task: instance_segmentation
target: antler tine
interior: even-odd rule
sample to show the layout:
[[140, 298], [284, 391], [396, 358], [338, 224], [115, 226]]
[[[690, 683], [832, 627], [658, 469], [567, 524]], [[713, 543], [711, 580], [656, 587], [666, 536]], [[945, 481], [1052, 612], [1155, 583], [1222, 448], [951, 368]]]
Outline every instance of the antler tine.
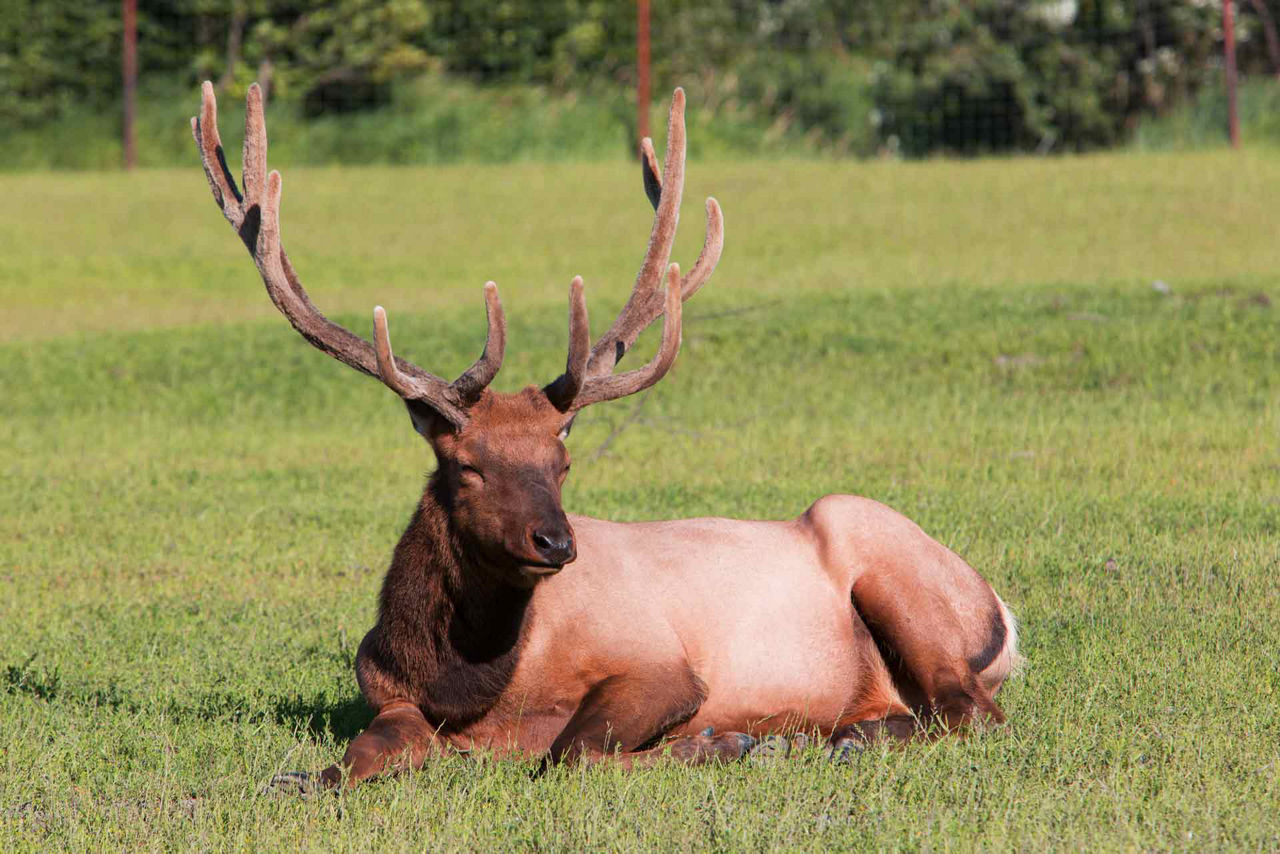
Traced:
[[449, 388], [444, 386], [443, 381], [435, 378], [439, 386], [429, 381], [407, 375], [397, 367], [397, 360], [392, 351], [386, 315], [382, 306], [374, 306], [376, 357], [380, 380], [405, 400], [420, 400], [428, 402], [439, 414], [458, 427], [465, 425], [467, 418], [465, 409], [450, 400]]
[[242, 197], [227, 166], [217, 126], [216, 102], [212, 82], [206, 81], [202, 87], [202, 102], [200, 115], [191, 119], [192, 132], [201, 154], [202, 164], [216, 203], [233, 227], [239, 229], [243, 219], [243, 210], [239, 207]]
[[[577, 335], [588, 333], [575, 327], [580, 290], [571, 291], [571, 347], [566, 373], [544, 389], [557, 408], [576, 411], [592, 403], [615, 399], [649, 387], [667, 373], [679, 349], [681, 304], [699, 290], [715, 269], [723, 249], [723, 214], [715, 198], [706, 199], [707, 228], [702, 249], [690, 273], [682, 278], [675, 263], [667, 267], [667, 288], [659, 294], [654, 268], [667, 264], [673, 245], [683, 187], [686, 148], [683, 89], [674, 91], [668, 122], [668, 142], [663, 170], [660, 174], [651, 138], [641, 140], [640, 155], [645, 192], [656, 212], [645, 258], [627, 302], [607, 333], [590, 350], [581, 380], [575, 369]], [[660, 314], [664, 315], [663, 340], [656, 357], [644, 368], [614, 377], [613, 368], [642, 332]], [[580, 310], [585, 328], [585, 303]]]
[[642, 143], [642, 160], [644, 164], [646, 189], [652, 201], [656, 192], [659, 196], [646, 254], [627, 303], [610, 328], [592, 349], [588, 373], [593, 377], [609, 374], [623, 354], [632, 346], [639, 335], [663, 309], [658, 287], [669, 260], [676, 232], [683, 189], [686, 148], [684, 115], [685, 99], [683, 89], [676, 88], [669, 113], [667, 144], [664, 165], [660, 179], [653, 168], [652, 142]]
[[261, 203], [267, 175], [267, 137], [265, 127], [264, 109], [260, 87], [255, 83], [250, 85], [246, 98], [246, 107], [245, 130], [242, 153], [242, 175], [244, 191], [244, 203], [246, 207]]
[[[716, 199], [709, 197], [706, 201], [707, 226], [703, 246], [693, 268], [685, 276], [681, 283], [683, 299], [687, 300], [694, 295], [709, 278], [719, 261], [723, 248], [723, 214]], [[663, 178], [659, 175], [656, 157], [651, 138], [646, 137], [641, 142], [642, 176], [645, 192], [655, 210], [660, 202]]]
[[680, 271], [678, 265], [673, 263], [668, 270], [663, 312], [664, 318], [661, 344], [653, 359], [644, 367], [621, 374], [589, 378], [573, 401], [572, 408], [578, 410], [595, 403], [621, 398], [641, 391], [653, 385], [663, 378], [674, 363], [680, 347], [682, 303]]
[[703, 286], [713, 273], [720, 259], [724, 247], [723, 214], [717, 200], [713, 197], [708, 197], [705, 204], [707, 222], [704, 243], [692, 269], [681, 281], [682, 300], [688, 300]]
[[[681, 283], [683, 299], [688, 301], [710, 277], [719, 261], [723, 248], [723, 215], [716, 198], [708, 197], [706, 204], [707, 225], [703, 246], [693, 268], [685, 276]], [[662, 187], [662, 178], [658, 172], [657, 161], [651, 138], [645, 137], [641, 142], [642, 176], [645, 192], [655, 210], [660, 202]]]
[[[608, 376], [646, 327], [663, 312], [664, 300], [650, 283], [649, 269], [660, 253], [668, 261], [674, 236], [676, 220], [671, 211], [678, 208], [683, 188], [685, 156], [684, 103], [683, 90], [676, 89], [671, 107], [665, 168], [659, 172], [652, 140], [646, 137], [641, 141], [640, 156], [645, 192], [655, 210], [655, 222], [644, 264], [627, 303], [613, 325], [592, 349], [587, 373], [589, 378]], [[706, 232], [703, 245], [695, 264], [678, 284], [682, 300], [688, 300], [709, 280], [722, 254], [724, 236], [723, 214], [717, 200], [709, 197], [706, 202]]]
[[505, 347], [505, 321], [495, 284], [486, 285], [488, 331], [484, 352], [469, 369], [452, 384], [391, 353], [384, 310], [375, 311], [375, 328], [379, 328], [379, 348], [326, 318], [310, 300], [279, 240], [279, 215], [282, 181], [278, 171], [267, 172], [267, 140], [261, 92], [256, 83], [250, 87], [246, 101], [246, 122], [243, 161], [244, 195], [236, 186], [228, 168], [217, 127], [216, 100], [211, 82], [203, 83], [201, 113], [190, 122], [214, 199], [251, 253], [271, 300], [297, 331], [315, 347], [363, 373], [377, 377], [403, 397], [428, 404], [459, 430], [467, 422], [466, 409], [499, 371]]
[[481, 356], [450, 385], [465, 404], [473, 403], [492, 381], [500, 369], [505, 354], [506, 332], [505, 314], [500, 299], [496, 283], [490, 280], [484, 287], [487, 323], [486, 343]]
[[641, 141], [642, 180], [646, 194], [655, 212], [660, 203], [662, 186], [662, 181], [652, 139], [645, 136]]
[[576, 275], [570, 287], [569, 345], [565, 373], [543, 389], [551, 401], [560, 411], [568, 411], [585, 383], [591, 347], [589, 324], [582, 277]]
[[411, 377], [401, 372], [397, 367], [391, 345], [385, 308], [378, 304], [373, 310], [375, 337], [375, 347], [379, 378], [390, 388], [405, 398], [410, 399], [417, 397], [421, 391], [416, 385]]

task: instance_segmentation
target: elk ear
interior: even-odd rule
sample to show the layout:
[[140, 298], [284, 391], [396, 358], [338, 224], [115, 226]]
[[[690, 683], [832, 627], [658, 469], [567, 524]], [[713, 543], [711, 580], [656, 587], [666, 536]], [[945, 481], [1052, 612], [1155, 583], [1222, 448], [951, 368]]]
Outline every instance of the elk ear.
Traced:
[[412, 399], [403, 399], [414, 428], [419, 434], [429, 441], [433, 441], [440, 435], [454, 430], [453, 424], [425, 402]]
[[563, 442], [567, 439], [570, 433], [577, 416], [576, 412], [563, 423], [557, 437]]

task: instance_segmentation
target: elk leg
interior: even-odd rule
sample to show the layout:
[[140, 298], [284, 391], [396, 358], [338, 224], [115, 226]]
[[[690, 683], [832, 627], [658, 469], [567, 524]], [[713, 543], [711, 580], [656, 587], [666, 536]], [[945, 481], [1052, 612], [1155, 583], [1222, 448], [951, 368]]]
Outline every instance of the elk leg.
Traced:
[[834, 762], [847, 762], [852, 755], [877, 742], [889, 742], [895, 744], [904, 744], [922, 737], [925, 732], [914, 717], [910, 715], [894, 715], [875, 720], [865, 720], [837, 727], [832, 733], [828, 741], [830, 760]]
[[1003, 607], [977, 573], [951, 554], [950, 559], [934, 566], [904, 565], [880, 568], [861, 577], [853, 587], [852, 600], [856, 611], [869, 627], [898, 692], [924, 722], [940, 724], [945, 730], [963, 729], [974, 723], [1004, 724], [1005, 716], [993, 697], [1007, 673], [1014, 654]]
[[756, 739], [743, 732], [729, 732], [721, 734], [684, 736], [677, 737], [657, 746], [620, 755], [617, 759], [626, 767], [647, 767], [667, 756], [679, 762], [691, 765], [732, 762], [747, 756], [757, 744]]
[[[901, 515], [880, 504], [851, 496], [831, 495], [817, 501], [801, 520], [812, 529], [826, 565], [849, 570], [849, 594], [853, 609], [870, 630], [901, 699], [926, 723], [937, 723], [950, 730], [984, 720], [1002, 724], [1005, 716], [993, 698], [1017, 661], [1015, 624], [989, 584], [973, 568]], [[882, 711], [867, 717], [875, 719], [891, 714]]]
[[874, 636], [856, 608], [851, 616], [854, 651], [860, 662], [860, 679], [852, 708], [835, 723], [828, 741], [831, 761], [846, 762], [851, 754], [877, 741], [890, 741], [901, 744], [921, 736], [924, 732], [899, 693], [892, 674]]
[[592, 688], [552, 746], [548, 758], [551, 763], [579, 760], [594, 762], [609, 760], [631, 767], [650, 765], [670, 751], [671, 758], [691, 764], [741, 759], [754, 745], [756, 740], [743, 733], [707, 734], [679, 737], [662, 745], [652, 746], [668, 732], [694, 715], [706, 697], [705, 685], [685, 666], [642, 674], [608, 677]]
[[330, 766], [321, 775], [324, 785], [333, 788], [344, 784], [348, 786], [373, 776], [420, 767], [429, 755], [439, 751], [435, 730], [426, 720], [416, 705], [403, 699], [383, 705], [367, 729], [350, 743], [340, 763]]

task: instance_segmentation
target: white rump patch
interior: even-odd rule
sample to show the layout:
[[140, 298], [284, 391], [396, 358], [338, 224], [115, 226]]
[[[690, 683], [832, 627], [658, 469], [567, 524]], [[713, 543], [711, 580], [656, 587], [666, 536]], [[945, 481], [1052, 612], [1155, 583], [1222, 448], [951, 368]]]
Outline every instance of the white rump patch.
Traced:
[[1026, 666], [1026, 658], [1018, 652], [1018, 624], [1016, 618], [998, 595], [996, 597], [1000, 608], [1006, 629], [1006, 638], [1004, 652], [1007, 664], [1009, 676], [1018, 676]]

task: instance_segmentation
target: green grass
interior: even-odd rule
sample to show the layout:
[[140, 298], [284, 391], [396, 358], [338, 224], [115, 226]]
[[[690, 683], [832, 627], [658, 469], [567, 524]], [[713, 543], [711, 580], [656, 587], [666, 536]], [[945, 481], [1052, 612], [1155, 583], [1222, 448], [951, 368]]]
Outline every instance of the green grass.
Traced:
[[[1228, 104], [1224, 85], [1216, 84], [1204, 89], [1193, 99], [1164, 115], [1143, 120], [1136, 128], [1132, 142], [1134, 149], [1145, 151], [1190, 151], [1224, 148], [1229, 144], [1228, 127]], [[1239, 87], [1237, 111], [1242, 142], [1251, 147], [1275, 148], [1280, 145], [1280, 80], [1260, 75], [1243, 81]]]
[[[632, 91], [603, 83], [571, 94], [531, 85], [480, 86], [449, 76], [428, 74], [396, 84], [388, 104], [359, 112], [306, 119], [297, 100], [272, 99], [266, 112], [272, 138], [272, 159], [276, 166], [470, 163], [618, 161], [634, 156], [635, 109]], [[690, 146], [694, 155], [868, 154], [873, 148], [864, 94], [856, 85], [861, 77], [841, 78], [813, 96], [812, 110], [837, 102], [847, 109], [856, 128], [833, 140], [819, 128], [807, 130], [802, 116], [777, 117], [748, 94], [720, 93], [692, 100]], [[123, 163], [119, 105], [74, 104], [61, 118], [28, 128], [7, 128], [0, 135], [0, 171], [63, 170], [115, 170]], [[192, 146], [187, 120], [199, 110], [199, 88], [174, 86], [171, 81], [144, 81], [139, 96], [136, 133], [138, 161], [142, 167], [183, 167], [191, 162]], [[224, 138], [238, 146], [243, 118], [243, 86], [238, 92], [219, 95]], [[670, 91], [656, 89], [650, 117], [653, 133], [663, 136]]]
[[[848, 767], [827, 766], [816, 753], [786, 765], [640, 771], [561, 769], [535, 780], [531, 765], [449, 759], [400, 779], [302, 803], [258, 794], [277, 770], [328, 764], [368, 719], [351, 674], [355, 646], [372, 621], [379, 579], [431, 461], [390, 393], [308, 348], [273, 311], [244, 252], [210, 203], [199, 171], [0, 177], [0, 468], [0, 848], [617, 849], [1273, 849], [1280, 845], [1280, 362], [1280, 258], [1266, 188], [1280, 185], [1280, 159], [1220, 154], [915, 164], [693, 163], [677, 259], [689, 264], [701, 237], [700, 195], [714, 191], [726, 208], [728, 243], [720, 271], [689, 307], [681, 360], [629, 427], [597, 458], [596, 451], [633, 403], [588, 410], [570, 441], [577, 463], [565, 497], [569, 509], [622, 520], [705, 514], [785, 518], [827, 491], [861, 492], [902, 510], [981, 569], [1020, 616], [1029, 668], [1000, 694], [1012, 724], [1002, 732], [892, 752], [872, 750]], [[284, 239], [315, 299], [365, 335], [373, 302], [388, 306], [404, 354], [444, 374], [464, 368], [484, 338], [480, 283], [500, 282], [512, 327], [501, 389], [550, 378], [563, 366], [567, 281], [584, 273], [597, 331], [623, 301], [650, 219], [632, 165], [286, 171]]]
[[[484, 88], [434, 74], [398, 85], [391, 104], [364, 111], [306, 119], [298, 102], [272, 98], [268, 110], [276, 165], [448, 163], [457, 161], [486, 162], [624, 157], [629, 147], [626, 121], [633, 111], [616, 95], [559, 96], [535, 86]], [[0, 135], [0, 170], [114, 170], [123, 162], [119, 107], [79, 104], [57, 120]], [[139, 97], [136, 135], [139, 164], [145, 167], [181, 166], [189, 162], [192, 146], [187, 120], [200, 109], [199, 87], [179, 87], [157, 81], [144, 85]], [[238, 146], [243, 122], [244, 89], [220, 95], [222, 125]]]

